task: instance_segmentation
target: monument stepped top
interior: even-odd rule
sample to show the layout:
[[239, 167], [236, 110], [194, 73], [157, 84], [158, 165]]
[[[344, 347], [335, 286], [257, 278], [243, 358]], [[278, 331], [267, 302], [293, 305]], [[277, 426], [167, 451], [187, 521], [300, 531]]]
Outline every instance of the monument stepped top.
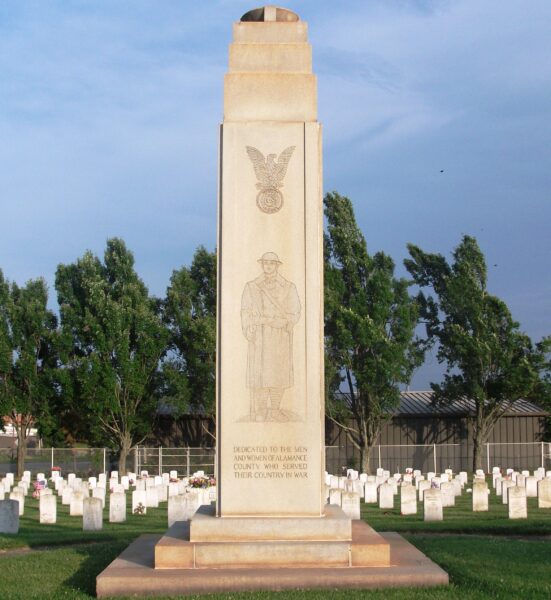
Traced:
[[243, 15], [240, 20], [242, 22], [295, 22], [300, 20], [297, 14], [290, 10], [270, 5], [253, 9]]

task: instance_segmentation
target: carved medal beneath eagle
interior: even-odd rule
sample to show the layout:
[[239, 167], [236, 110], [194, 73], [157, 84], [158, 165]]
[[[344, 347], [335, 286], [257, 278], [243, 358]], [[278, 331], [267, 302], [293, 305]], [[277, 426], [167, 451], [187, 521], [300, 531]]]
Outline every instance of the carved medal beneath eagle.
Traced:
[[283, 182], [290, 159], [296, 146], [291, 146], [285, 149], [279, 156], [277, 162], [275, 162], [277, 154], [268, 154], [266, 158], [259, 150], [247, 145], [246, 150], [253, 165], [256, 176], [258, 181], [256, 186], [259, 191], [256, 198], [256, 202], [259, 209], [264, 212], [270, 214], [279, 211], [283, 205], [283, 196], [279, 188], [283, 187]]

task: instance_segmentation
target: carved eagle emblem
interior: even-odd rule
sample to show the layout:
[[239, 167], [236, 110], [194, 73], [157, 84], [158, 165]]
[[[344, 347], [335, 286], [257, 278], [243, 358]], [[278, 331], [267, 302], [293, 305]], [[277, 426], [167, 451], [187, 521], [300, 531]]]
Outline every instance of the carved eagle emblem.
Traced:
[[276, 154], [271, 153], [266, 157], [257, 149], [250, 146], [246, 146], [247, 153], [252, 163], [257, 180], [256, 188], [260, 191], [257, 195], [257, 204], [260, 210], [267, 213], [273, 213], [279, 211], [283, 204], [283, 196], [279, 190], [283, 186], [283, 182], [287, 169], [290, 160], [294, 151], [295, 146], [288, 147], [282, 151], [278, 158]]

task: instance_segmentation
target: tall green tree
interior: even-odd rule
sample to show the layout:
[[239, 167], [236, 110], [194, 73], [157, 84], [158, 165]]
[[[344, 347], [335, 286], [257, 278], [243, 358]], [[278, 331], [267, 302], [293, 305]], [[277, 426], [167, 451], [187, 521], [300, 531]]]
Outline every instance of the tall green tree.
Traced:
[[[351, 200], [336, 193], [330, 193], [325, 196], [326, 235], [324, 240], [325, 256], [325, 323], [327, 410], [328, 416], [342, 428], [352, 443], [359, 451], [362, 471], [369, 472], [370, 455], [384, 425], [400, 402], [400, 384], [409, 383], [414, 369], [422, 362], [423, 350], [415, 335], [415, 329], [418, 322], [418, 309], [416, 301], [408, 295], [408, 281], [394, 277], [394, 263], [390, 257], [381, 252], [369, 256], [364, 237], [356, 223]], [[344, 381], [347, 387], [347, 394], [342, 397], [334, 394]]]
[[93, 442], [107, 445], [119, 452], [119, 470], [126, 473], [126, 460], [132, 446], [141, 442], [151, 430], [157, 411], [156, 385], [160, 361], [166, 350], [168, 334], [162, 321], [160, 302], [148, 294], [148, 290], [134, 269], [134, 258], [121, 239], [108, 239], [103, 262], [89, 251], [73, 264], [57, 266], [56, 285], [60, 310], [62, 332], [68, 346], [67, 365], [72, 375], [69, 395], [74, 409], [83, 416]]
[[408, 246], [411, 258], [404, 262], [417, 284], [426, 291], [420, 291], [418, 298], [426, 325], [428, 340], [438, 342], [437, 359], [446, 365], [444, 380], [439, 384], [431, 383], [437, 403], [453, 402], [461, 398], [471, 398], [475, 408], [472, 416], [474, 453], [473, 470], [482, 468], [483, 446], [496, 423], [520, 398], [530, 395], [540, 381], [541, 349], [534, 347], [529, 337], [521, 331], [505, 303], [487, 291], [487, 269], [484, 256], [474, 237], [464, 236], [454, 252], [451, 265], [442, 255], [424, 252], [414, 244]]
[[52, 409], [55, 405], [57, 393], [55, 382], [55, 373], [58, 366], [56, 350], [56, 333], [57, 323], [55, 315], [47, 307], [48, 297], [47, 286], [43, 279], [30, 280], [23, 288], [14, 283], [8, 284], [0, 269], [0, 414], [9, 417], [17, 435], [17, 475], [22, 476], [26, 457], [29, 429], [36, 427], [40, 433], [44, 430], [49, 432], [55, 419]]
[[175, 417], [191, 412], [214, 417], [215, 410], [216, 313], [216, 253], [208, 251], [200, 245], [195, 254], [190, 267], [185, 266], [173, 272], [167, 292], [164, 309], [165, 319], [170, 332], [169, 345], [169, 352], [163, 363], [164, 388], [164, 400], [171, 405]]

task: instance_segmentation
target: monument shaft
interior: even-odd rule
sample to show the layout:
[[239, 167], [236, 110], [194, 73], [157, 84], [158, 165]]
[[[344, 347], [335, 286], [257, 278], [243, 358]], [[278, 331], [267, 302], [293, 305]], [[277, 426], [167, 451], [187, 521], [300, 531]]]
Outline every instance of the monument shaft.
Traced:
[[316, 79], [311, 70], [311, 53], [305, 22], [278, 20], [281, 16], [291, 19], [294, 14], [266, 7], [263, 21], [236, 22], [229, 54], [229, 71], [225, 76], [224, 117], [220, 132], [220, 170], [218, 236], [217, 446], [219, 493], [217, 506], [218, 516], [320, 516], [322, 512], [321, 488], [324, 465], [323, 301], [321, 129], [317, 119]]

